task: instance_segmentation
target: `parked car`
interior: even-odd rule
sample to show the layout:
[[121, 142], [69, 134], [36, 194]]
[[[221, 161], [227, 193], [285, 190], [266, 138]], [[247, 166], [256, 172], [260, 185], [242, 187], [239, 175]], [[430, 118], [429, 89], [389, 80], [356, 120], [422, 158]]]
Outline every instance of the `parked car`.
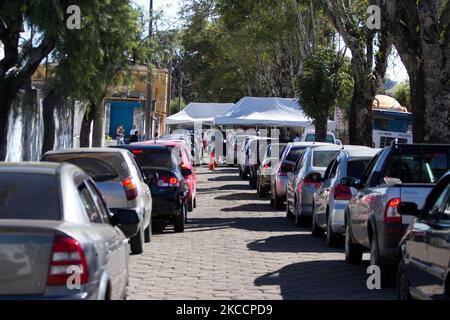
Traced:
[[[312, 217], [313, 195], [321, 185], [321, 177], [330, 163], [343, 147], [334, 145], [318, 146], [314, 145], [307, 148], [303, 155], [298, 160], [292, 172], [288, 172], [288, 178], [286, 190], [286, 209], [287, 217], [294, 217], [296, 226], [306, 226], [310, 222]], [[345, 148], [353, 148], [349, 146]]]
[[178, 156], [173, 147], [165, 145], [151, 144], [133, 144], [131, 145], [114, 147], [127, 149], [133, 153], [147, 178], [147, 182], [150, 188], [153, 200], [152, 216], [152, 220], [173, 224], [175, 232], [184, 232], [188, 214], [187, 205], [187, 198], [188, 188], [184, 177], [192, 175], [192, 170], [187, 168], [180, 169]]
[[270, 180], [273, 173], [273, 168], [276, 167], [285, 148], [287, 144], [285, 143], [272, 143], [267, 146], [266, 151], [264, 155], [263, 160], [260, 166], [257, 171], [257, 195], [262, 198], [265, 197], [270, 190]]
[[381, 149], [373, 149], [366, 147], [357, 147], [352, 149], [345, 148], [339, 152], [335, 159], [330, 163], [323, 177], [321, 186], [314, 195], [313, 204], [312, 232], [313, 236], [322, 236], [326, 230], [326, 237], [328, 246], [333, 247], [338, 246], [341, 242], [342, 237], [345, 232], [345, 227], [344, 214], [349, 201], [352, 197], [356, 190], [341, 184], [341, 179], [345, 177], [351, 177], [360, 179], [365, 169], [370, 161]]
[[271, 205], [278, 209], [282, 209], [286, 198], [286, 190], [288, 177], [288, 173], [293, 171], [296, 164], [298, 160], [308, 147], [313, 146], [329, 145], [325, 143], [303, 142], [297, 143], [288, 143], [283, 152], [280, 158], [278, 165], [274, 168], [270, 183], [271, 187], [270, 192], [270, 201]]
[[418, 210], [417, 204], [409, 202], [400, 202], [398, 209], [400, 215], [411, 215], [417, 218], [408, 228], [399, 246], [400, 256], [397, 278], [397, 288], [398, 298], [404, 300], [413, 298], [420, 299], [450, 299], [450, 170], [437, 184], [429, 195], [422, 210]]
[[142, 146], [146, 146], [148, 145], [153, 146], [157, 145], [166, 146], [173, 148], [173, 150], [177, 149], [177, 153], [176, 155], [180, 168], [180, 170], [187, 169], [191, 170], [191, 174], [184, 176], [184, 182], [188, 185], [187, 202], [187, 208], [190, 213], [196, 206], [196, 188], [197, 182], [196, 173], [195, 169], [193, 165], [192, 157], [188, 148], [182, 143], [174, 141], [164, 140], [158, 140], [156, 141], [149, 141], [138, 143], [133, 144], [134, 147]]
[[[127, 294], [129, 245], [127, 238], [138, 231], [140, 224], [140, 218], [136, 211], [118, 210], [114, 214], [109, 211], [94, 181], [79, 168], [70, 164], [44, 163], [2, 163], [0, 167], [0, 299], [125, 299]], [[68, 284], [78, 284], [70, 278], [78, 279], [79, 288], [70, 289]]]
[[[315, 131], [316, 130], [307, 130], [300, 138], [300, 142], [316, 142]], [[326, 142], [331, 144], [342, 145], [342, 144], [341, 140], [337, 139], [333, 133], [329, 131], [328, 133], [327, 131]]]
[[125, 150], [105, 148], [89, 148], [84, 149], [73, 149], [47, 152], [43, 157], [41, 161], [50, 162], [67, 162], [82, 168], [96, 182], [98, 187], [103, 195], [108, 206], [114, 212], [118, 209], [126, 209], [136, 211], [142, 221], [138, 233], [130, 238], [131, 252], [138, 255], [144, 251], [144, 242], [150, 242], [152, 234], [152, 223], [151, 219], [152, 211], [152, 196], [149, 188], [146, 183], [145, 178], [133, 155]]
[[346, 232], [345, 249], [347, 262], [353, 264], [361, 263], [363, 251], [370, 250], [370, 264], [380, 266], [383, 281], [389, 284], [391, 272], [398, 262], [398, 245], [407, 227], [413, 220], [412, 216], [399, 216], [398, 211], [398, 205], [402, 202], [412, 202], [422, 209], [426, 198], [437, 181], [450, 167], [450, 145], [425, 145], [413, 144], [395, 144], [386, 148], [374, 157], [362, 176], [361, 180], [350, 178], [344, 178], [342, 184], [356, 188], [357, 192], [350, 201], [345, 214]]
[[249, 169], [249, 173], [248, 177], [249, 181], [250, 188], [257, 189], [257, 172], [260, 166], [263, 159], [263, 156], [267, 148], [270, 144], [273, 139], [265, 137], [261, 137], [251, 140], [248, 144], [248, 155], [249, 163], [248, 161]]

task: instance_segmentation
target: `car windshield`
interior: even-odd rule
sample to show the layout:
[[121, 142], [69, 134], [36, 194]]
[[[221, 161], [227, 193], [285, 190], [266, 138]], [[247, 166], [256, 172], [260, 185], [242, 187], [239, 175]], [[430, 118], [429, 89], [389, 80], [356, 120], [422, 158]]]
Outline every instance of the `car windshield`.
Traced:
[[59, 199], [59, 189], [56, 177], [52, 175], [21, 173], [0, 173], [0, 219], [42, 220], [61, 220], [62, 215], [61, 213]]
[[[306, 142], [316, 142], [315, 134], [307, 134], [306, 138]], [[326, 137], [327, 143], [329, 143], [333, 144], [334, 142], [333, 136], [331, 135], [327, 135], [327, 139]]]
[[339, 151], [313, 151], [313, 165], [314, 167], [318, 167], [327, 168], [328, 166]]
[[305, 147], [293, 147], [289, 152], [286, 158], [286, 161], [295, 162], [297, 162], [300, 157], [304, 154], [307, 148]]
[[403, 183], [435, 183], [449, 170], [448, 151], [440, 150], [432, 151], [425, 150], [422, 152], [418, 150], [416, 151], [404, 151], [399, 154], [393, 155], [390, 160], [384, 176], [386, 177], [399, 179]]
[[49, 162], [67, 162], [77, 166], [82, 169], [97, 182], [110, 181], [122, 181], [131, 175], [127, 164], [122, 154], [118, 153], [84, 153], [62, 154], [46, 155], [43, 160]]
[[347, 176], [357, 178], [361, 178], [364, 171], [370, 161], [369, 159], [363, 160], [358, 160], [349, 160], [348, 164], [347, 165]]
[[159, 168], [172, 169], [174, 166], [174, 160], [176, 164], [178, 161], [172, 153], [170, 149], [162, 148], [145, 148], [147, 149], [137, 150], [137, 149], [132, 151], [135, 155], [136, 160], [137, 160], [141, 167], [146, 169], [151, 168]]

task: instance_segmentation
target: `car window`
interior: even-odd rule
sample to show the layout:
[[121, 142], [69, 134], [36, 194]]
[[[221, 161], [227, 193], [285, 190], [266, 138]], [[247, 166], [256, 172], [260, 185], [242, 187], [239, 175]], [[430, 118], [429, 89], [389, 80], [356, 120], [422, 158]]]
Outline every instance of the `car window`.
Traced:
[[350, 177], [358, 178], [362, 177], [363, 173], [365, 169], [368, 165], [370, 161], [371, 160], [350, 160], [347, 165], [347, 176]]
[[[316, 142], [315, 134], [307, 134], [305, 141], [308, 142]], [[327, 143], [335, 144], [334, 143], [334, 139], [332, 135], [327, 135], [326, 139]]]
[[169, 149], [163, 148], [146, 148], [141, 150], [136, 148], [133, 152], [137, 161], [143, 169], [146, 168], [160, 168], [173, 169], [174, 163], [176, 167], [178, 162], [175, 155]]
[[312, 161], [314, 167], [321, 167], [326, 168], [337, 154], [340, 151], [313, 151], [313, 163]]
[[95, 204], [95, 202], [89, 190], [85, 184], [83, 184], [85, 183], [81, 184], [79, 188], [78, 187], [79, 194], [81, 198], [90, 222], [95, 223], [102, 223], [101, 215], [98, 210]]
[[324, 174], [324, 179], [327, 180], [329, 179], [330, 175], [335, 164], [336, 160], [333, 160], [328, 166]]
[[447, 199], [444, 208], [442, 218], [442, 220], [447, 221], [447, 222], [450, 221], [450, 184], [448, 184], [447, 187]]
[[448, 169], [448, 152], [440, 151], [432, 151], [424, 150], [422, 153], [421, 150], [403, 151], [401, 153], [392, 155], [386, 168], [384, 175], [384, 177], [396, 178], [400, 179], [402, 183], [436, 183], [440, 178]]
[[296, 164], [294, 168], [293, 173], [296, 174], [301, 170], [303, 161], [304, 154], [302, 154], [296, 163]]
[[328, 180], [329, 179], [333, 179], [332, 178], [336, 177], [337, 171], [338, 168], [340, 163], [339, 160], [341, 159], [337, 159], [333, 161], [333, 167], [332, 165], [331, 170], [329, 176]]
[[293, 147], [289, 152], [286, 158], [286, 161], [295, 162], [305, 153], [306, 149], [307, 148], [299, 148]]
[[363, 172], [361, 179], [361, 182], [365, 187], [367, 183], [370, 176], [371, 176], [373, 169], [376, 165], [379, 159], [383, 153], [383, 151], [380, 151], [369, 163]]
[[101, 193], [98, 189], [92, 182], [88, 181], [87, 183], [89, 188], [91, 192], [92, 197], [94, 201], [101, 216], [101, 219], [103, 223], [107, 223], [109, 220], [108, 208], [103, 198]]
[[127, 164], [122, 154], [118, 153], [112, 153], [103, 152], [101, 153], [89, 153], [53, 154], [45, 156], [43, 160], [49, 162], [67, 162], [77, 166], [84, 170], [95, 182], [105, 181], [122, 181], [131, 175]]
[[444, 209], [447, 204], [447, 200], [449, 196], [450, 192], [450, 184], [448, 184], [441, 193], [438, 197], [437, 199], [428, 212], [428, 215], [431, 216], [435, 217], [440, 216], [440, 214], [444, 212]]
[[48, 220], [62, 220], [62, 209], [60, 206], [60, 192], [57, 179], [54, 175], [50, 175], [25, 173], [0, 173], [0, 219]]

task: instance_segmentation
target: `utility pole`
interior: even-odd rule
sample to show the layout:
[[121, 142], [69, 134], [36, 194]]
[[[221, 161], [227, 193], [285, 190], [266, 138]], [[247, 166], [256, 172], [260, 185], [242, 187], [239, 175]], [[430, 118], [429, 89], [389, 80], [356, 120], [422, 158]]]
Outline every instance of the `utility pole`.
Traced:
[[[171, 113], [171, 107], [172, 87], [172, 78], [173, 66], [173, 62], [172, 57], [170, 57], [168, 69], [168, 73], [167, 98], [167, 103], [166, 120], [167, 122], [167, 118], [170, 117]], [[169, 132], [169, 125], [166, 124], [167, 132], [168, 134]]]
[[182, 110], [181, 101], [182, 101], [183, 89], [183, 76], [182, 65], [181, 63], [180, 70], [180, 75], [179, 92], [179, 100], [178, 104], [179, 110], [180, 111]]
[[[145, 140], [150, 140], [152, 137], [152, 125], [153, 121], [152, 116], [153, 103], [152, 90], [152, 60], [151, 55], [148, 59], [147, 66], [148, 70], [147, 71], [147, 87], [146, 85], [147, 96], [145, 108]], [[149, 29], [148, 44], [149, 50], [151, 50], [153, 31], [153, 0], [150, 0], [149, 17]]]

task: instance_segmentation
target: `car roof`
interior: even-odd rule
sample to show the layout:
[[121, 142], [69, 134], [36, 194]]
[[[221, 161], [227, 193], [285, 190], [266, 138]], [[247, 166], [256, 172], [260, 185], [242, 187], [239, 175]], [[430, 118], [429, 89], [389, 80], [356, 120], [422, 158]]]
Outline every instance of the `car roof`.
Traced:
[[288, 146], [297, 147], [301, 147], [318, 146], [336, 146], [336, 145], [328, 143], [320, 142], [292, 142], [288, 143]]
[[124, 149], [117, 148], [111, 147], [113, 148], [84, 148], [64, 149], [52, 151], [47, 152], [45, 155], [52, 155], [65, 154], [86, 153], [115, 153], [128, 154], [128, 151]]
[[344, 149], [343, 152], [347, 154], [349, 158], [366, 157], [372, 157], [382, 150], [383, 149], [379, 149], [364, 147], [366, 148], [352, 149]]
[[137, 146], [152, 146], [156, 145], [167, 146], [178, 147], [187, 148], [186, 143], [185, 145], [184, 141], [162, 140], [151, 140], [147, 141], [138, 142], [130, 144], [130, 145]]
[[16, 163], [11, 162], [9, 163], [0, 163], [0, 173], [23, 173], [40, 174], [57, 175], [60, 171], [65, 170], [73, 169], [78, 167], [68, 163], [63, 163], [41, 162], [24, 162]]

